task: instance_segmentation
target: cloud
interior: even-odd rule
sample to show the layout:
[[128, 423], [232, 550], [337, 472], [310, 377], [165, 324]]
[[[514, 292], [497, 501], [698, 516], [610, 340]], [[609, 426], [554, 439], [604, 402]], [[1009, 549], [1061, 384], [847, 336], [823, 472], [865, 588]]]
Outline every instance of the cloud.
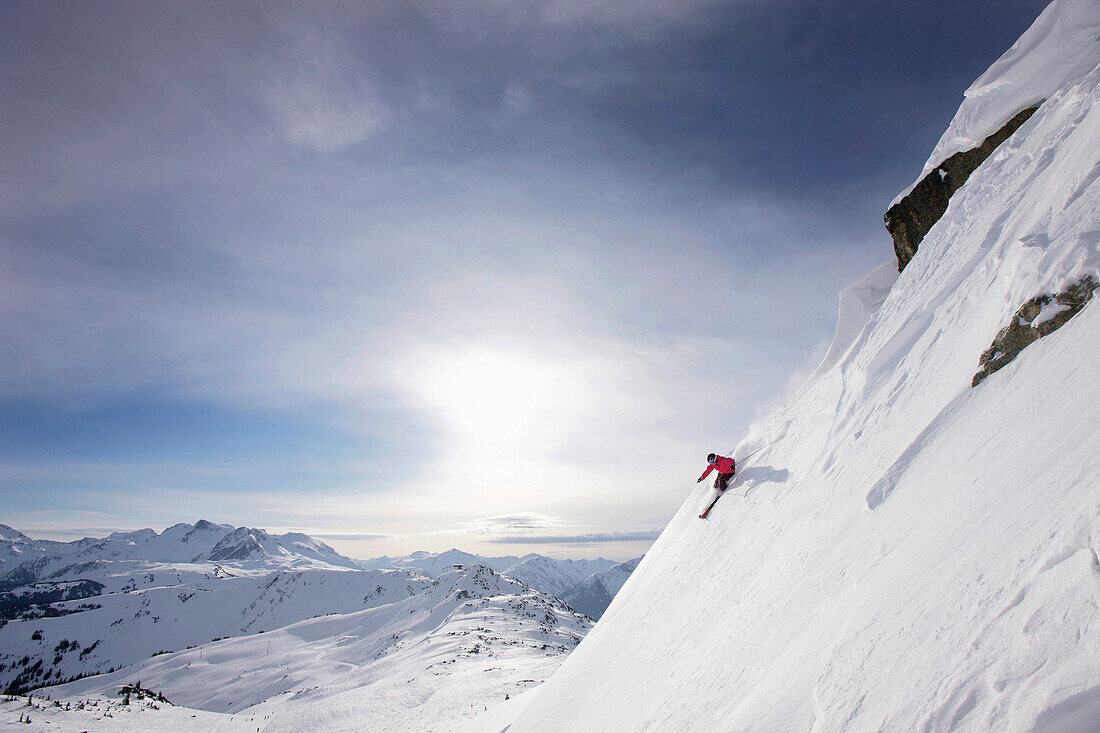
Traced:
[[364, 74], [360, 58], [350, 46], [335, 21], [318, 22], [297, 27], [283, 26], [289, 38], [285, 55], [276, 58], [277, 68], [270, 73], [269, 81], [263, 96], [286, 140], [293, 145], [323, 153], [334, 152], [365, 140], [384, 129], [389, 112]]
[[504, 532], [525, 532], [549, 528], [562, 525], [564, 521], [558, 518], [535, 513], [515, 513], [517, 514], [495, 516], [476, 519], [471, 523], [470, 528], [476, 533], [494, 534]]
[[268, 91], [267, 101], [287, 141], [293, 145], [323, 153], [331, 153], [368, 139], [384, 127], [384, 114], [379, 108], [379, 103], [367, 95], [322, 89], [310, 80], [279, 83]]
[[503, 544], [542, 544], [553, 545], [557, 544], [576, 545], [599, 544], [613, 542], [655, 541], [664, 530], [658, 529], [649, 530], [630, 530], [590, 533], [574, 535], [517, 535], [500, 537], [487, 540], [489, 542]]
[[[867, 105], [876, 98], [836, 70], [842, 54], [816, 70], [781, 42], [811, 21], [762, 2], [441, 2], [351, 4], [75, 5], [60, 14], [23, 3], [0, 31], [0, 60], [21, 71], [0, 78], [0, 312], [0, 351], [13, 355], [0, 374], [0, 397], [82, 412], [138, 394], [157, 400], [213, 404], [285, 421], [290, 439], [276, 447], [260, 434], [266, 458], [180, 451], [153, 465], [129, 455], [74, 457], [55, 436], [53, 455], [18, 456], [0, 474], [18, 482], [25, 506], [94, 490], [101, 506], [133, 506], [134, 524], [225, 505], [239, 523], [281, 525], [303, 513], [327, 532], [368, 528], [399, 535], [459, 525], [469, 534], [525, 543], [627, 541], [577, 533], [613, 515], [618, 527], [658, 526], [681, 500], [680, 475], [710, 450], [724, 451], [834, 324], [836, 291], [890, 253], [873, 195], [895, 189], [886, 177], [863, 180], [850, 150], [820, 140], [863, 138], [878, 108], [892, 125], [908, 121], [909, 97], [887, 99], [871, 110], [845, 107], [855, 89]], [[354, 446], [338, 455], [298, 439], [306, 422], [322, 423]], [[905, 162], [904, 149], [875, 159]]]
[[524, 82], [512, 82], [507, 85], [502, 96], [501, 105], [506, 118], [519, 117], [532, 113], [536, 105], [535, 98], [528, 83]]
[[320, 539], [342, 541], [340, 540], [353, 541], [380, 540], [392, 539], [395, 535], [385, 534], [377, 534], [349, 533], [345, 534], [337, 533], [333, 534], [319, 533], [307, 533], [311, 536]]

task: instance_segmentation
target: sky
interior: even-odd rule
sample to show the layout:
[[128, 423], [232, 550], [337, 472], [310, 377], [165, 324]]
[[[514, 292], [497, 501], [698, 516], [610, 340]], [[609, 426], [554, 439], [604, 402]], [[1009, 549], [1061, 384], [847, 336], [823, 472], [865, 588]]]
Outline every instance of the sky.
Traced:
[[355, 558], [457, 547], [487, 555], [527, 554], [624, 559], [642, 554], [692, 490], [709, 452], [729, 453], [822, 356], [833, 330], [838, 291], [894, 256], [881, 214], [918, 173], [970, 85], [1031, 23], [1046, 4], [1029, 0], [906, 3], [877, 0], [640, 0], [635, 2], [388, 0], [372, 2], [0, 2], [0, 452], [1, 521], [37, 538], [68, 539], [199, 520], [310, 533]]

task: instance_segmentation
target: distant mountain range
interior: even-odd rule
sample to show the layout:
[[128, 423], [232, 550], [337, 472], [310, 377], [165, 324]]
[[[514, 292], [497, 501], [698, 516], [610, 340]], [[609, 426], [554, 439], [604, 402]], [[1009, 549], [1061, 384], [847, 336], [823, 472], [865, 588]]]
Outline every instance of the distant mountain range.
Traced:
[[[483, 699], [491, 703], [499, 688], [519, 692], [549, 675], [601, 614], [638, 561], [620, 564], [609, 560], [566, 560], [534, 555], [487, 558], [453, 549], [443, 553], [418, 552], [404, 557], [354, 561], [308, 535], [200, 522], [175, 525], [159, 533], [149, 528], [68, 542], [33, 539], [7, 525], [0, 525], [0, 688], [15, 692], [82, 679], [65, 690], [102, 691], [129, 677], [160, 685], [171, 700], [214, 712], [231, 712], [270, 702], [271, 696], [303, 690], [319, 679], [328, 680], [325, 695], [369, 685], [380, 690], [400, 679], [434, 685], [433, 677], [461, 672], [462, 682], [432, 696], [433, 700]], [[285, 661], [278, 676], [258, 686], [239, 682], [267, 669], [270, 660], [255, 658], [261, 645], [265, 656], [275, 647]], [[357, 696], [356, 708], [381, 714], [380, 702]], [[319, 646], [318, 640], [331, 634], [336, 641]], [[358, 639], [347, 650], [341, 639]], [[82, 678], [117, 671], [113, 676]]]
[[574, 609], [596, 620], [600, 619], [615, 596], [639, 564], [642, 558], [636, 558], [619, 564], [603, 571], [594, 573], [567, 591], [560, 597]]
[[[219, 524], [201, 520], [193, 525], [179, 523], [159, 533], [149, 529], [113, 534], [101, 539], [89, 538], [68, 542], [32, 539], [6, 525], [0, 525], [0, 591], [36, 582], [62, 582], [90, 578], [103, 583], [107, 591], [131, 589], [159, 583], [155, 571], [166, 572], [195, 571], [193, 567], [172, 569], [168, 566], [208, 566], [231, 563], [243, 570], [304, 569], [359, 569], [357, 564], [322, 542], [300, 533], [273, 535], [263, 530]], [[204, 567], [198, 570], [200, 576], [212, 571]]]
[[353, 561], [305, 534], [272, 535], [264, 530], [215, 524], [202, 519], [193, 525], [177, 524], [159, 533], [149, 529], [69, 542], [38, 540], [0, 524], [0, 688], [24, 689], [120, 667], [156, 654], [206, 643], [214, 639], [263, 632], [318, 615], [356, 611], [405, 599], [430, 585], [430, 580], [412, 571], [361, 571]]
[[486, 566], [542, 592], [558, 597], [594, 620], [598, 620], [641, 559], [637, 558], [621, 563], [601, 558], [590, 560], [556, 559], [532, 553], [524, 556], [486, 557], [452, 549], [442, 553], [416, 552], [406, 556], [394, 557], [385, 556], [356, 562], [364, 569], [400, 569], [417, 571], [434, 578], [459, 566], [478, 564]]

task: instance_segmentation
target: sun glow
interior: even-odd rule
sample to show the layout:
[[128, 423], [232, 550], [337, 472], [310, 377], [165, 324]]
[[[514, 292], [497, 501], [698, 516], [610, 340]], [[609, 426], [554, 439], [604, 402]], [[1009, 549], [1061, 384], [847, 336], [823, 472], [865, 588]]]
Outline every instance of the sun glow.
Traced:
[[418, 386], [422, 394], [456, 431], [458, 438], [469, 446], [497, 451], [510, 446], [528, 446], [548, 439], [566, 419], [579, 391], [575, 384], [571, 389], [568, 369], [559, 365], [541, 363], [522, 354], [488, 349], [475, 349], [436, 359]]

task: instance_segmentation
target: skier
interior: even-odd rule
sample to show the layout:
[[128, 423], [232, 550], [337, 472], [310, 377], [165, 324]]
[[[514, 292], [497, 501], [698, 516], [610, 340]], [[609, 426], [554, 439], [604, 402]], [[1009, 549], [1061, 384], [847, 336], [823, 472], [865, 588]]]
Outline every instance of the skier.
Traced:
[[736, 463], [734, 459], [721, 456], [712, 453], [707, 456], [708, 466], [696, 483], [702, 482], [711, 472], [716, 470], [718, 473], [713, 486], [720, 491], [724, 492], [727, 487], [729, 480], [734, 477], [736, 468]]

